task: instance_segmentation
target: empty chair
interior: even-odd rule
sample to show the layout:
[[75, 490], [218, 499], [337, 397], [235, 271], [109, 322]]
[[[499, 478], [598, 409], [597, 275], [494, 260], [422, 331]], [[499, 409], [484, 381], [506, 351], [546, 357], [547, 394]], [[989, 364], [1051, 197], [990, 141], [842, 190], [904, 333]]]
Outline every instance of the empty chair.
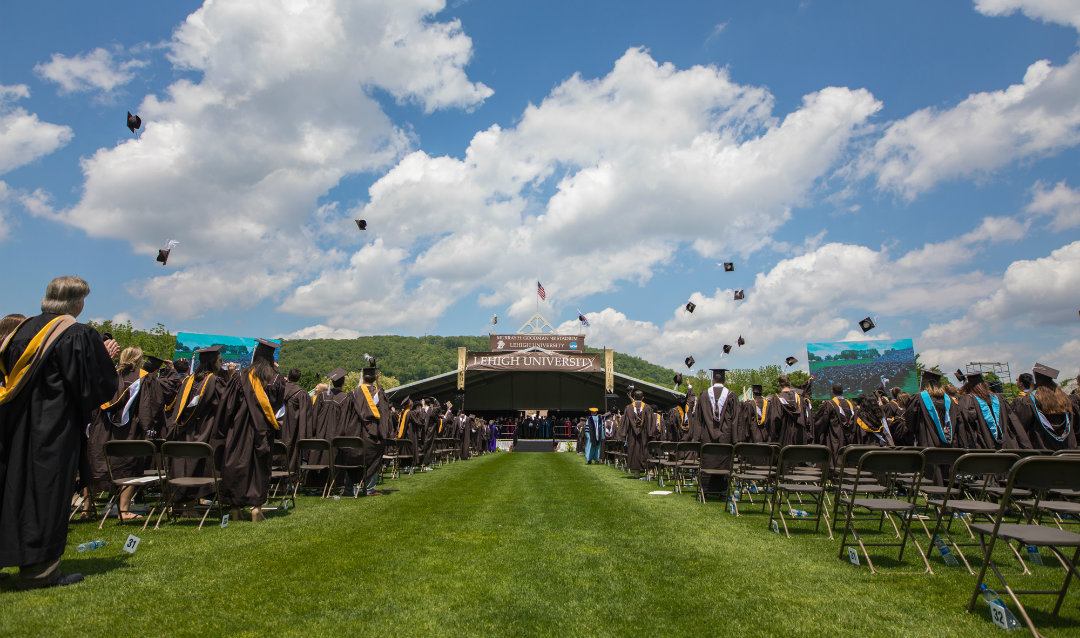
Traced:
[[[879, 446], [850, 445], [841, 449], [841, 466], [833, 470], [833, 516], [832, 523], [833, 529], [847, 518], [849, 506], [852, 498], [859, 494], [878, 496], [884, 495], [888, 490], [885, 486], [868, 476], [858, 485], [858, 493], [852, 491], [857, 488], [853, 479], [858, 473], [858, 464], [863, 455], [872, 451], [879, 451], [883, 449]], [[909, 489], [915, 489], [914, 484], [909, 484]], [[842, 512], [841, 505], [845, 508]]]
[[[1034, 636], [1040, 635], [1017, 595], [1055, 595], [1057, 599], [1051, 614], [1057, 616], [1071, 580], [1078, 577], [1076, 566], [1080, 551], [1080, 534], [1047, 526], [1003, 522], [1011, 507], [1009, 502], [1016, 484], [1038, 492], [1066, 489], [1080, 489], [1080, 457], [1068, 456], [1033, 456], [1018, 461], [1011, 469], [1003, 497], [992, 523], [972, 525], [972, 529], [978, 534], [983, 545], [983, 564], [979, 572], [967, 610], [972, 612], [987, 570], [992, 570], [1004, 589], [1018, 609], [1020, 615]], [[1023, 545], [1050, 548], [1066, 570], [1061, 588], [1052, 590], [1015, 590], [1010, 587], [993, 559], [993, 549], [999, 539], [1007, 542], [1016, 541]], [[1074, 548], [1070, 559], [1060, 548]]]
[[[146, 492], [146, 488], [151, 486], [160, 487], [162, 476], [161, 466], [156, 447], [153, 442], [145, 440], [112, 440], [104, 443], [103, 450], [109, 476], [109, 498], [105, 508], [105, 513], [99, 524], [99, 529], [101, 529], [113, 503], [120, 500], [121, 493], [126, 489], [133, 490], [132, 499], [139, 494]], [[141, 459], [145, 465], [144, 475], [132, 477], [114, 477], [113, 458]], [[161, 493], [145, 518], [142, 529], [146, 527], [157, 508], [161, 505]], [[118, 502], [117, 509], [117, 518], [122, 523], [127, 512], [122, 511]]]
[[705, 503], [707, 494], [714, 493], [722, 493], [727, 487], [725, 479], [730, 478], [733, 449], [732, 444], [712, 443], [701, 444], [698, 474], [697, 491], [701, 503]]
[[[898, 547], [897, 562], [902, 561], [907, 542], [910, 536], [910, 525], [916, 510], [916, 502], [923, 465], [922, 453], [911, 450], [879, 450], [862, 453], [851, 490], [852, 498], [848, 499], [844, 529], [839, 555], [843, 557], [848, 546], [858, 545], [872, 573], [877, 573], [866, 547]], [[890, 512], [896, 514], [901, 518], [902, 532], [896, 527], [899, 542], [865, 542], [855, 525], [854, 513], [857, 508], [862, 508], [891, 520]], [[916, 483], [908, 490], [906, 499], [897, 498], [892, 493], [878, 498], [859, 498], [860, 485], [870, 481], [877, 483], [876, 475], [885, 475], [887, 483], [892, 485], [892, 477], [898, 474], [912, 474]], [[911, 536], [911, 542], [915, 545], [923, 560], [925, 567], [924, 573], [933, 573], [929, 562], [917, 539]], [[849, 534], [854, 542], [847, 542]], [[881, 530], [881, 521], [877, 528]]]
[[330, 479], [328, 493], [332, 492], [335, 484], [342, 473], [346, 473], [353, 488], [354, 499], [363, 489], [363, 480], [366, 467], [364, 460], [364, 442], [361, 437], [349, 436], [338, 436], [331, 439], [330, 472]]
[[744, 497], [753, 505], [753, 494], [759, 493], [763, 495], [761, 500], [763, 513], [768, 500], [764, 497], [767, 484], [775, 470], [775, 462], [779, 449], [777, 445], [765, 443], [736, 443], [733, 452], [735, 458], [733, 462], [731, 476], [733, 485], [732, 494], [738, 493], [738, 498], [732, 498], [734, 514], [739, 517], [739, 504]]
[[[219, 478], [216, 468], [213, 448], [205, 442], [168, 441], [163, 444], [161, 450], [162, 460], [166, 468], [164, 499], [174, 502], [170, 509], [171, 517], [175, 517], [178, 512], [204, 510], [197, 529], [201, 529], [210, 510], [216, 506], [219, 516], [223, 515], [219, 491]], [[212, 490], [213, 499], [208, 505], [197, 501], [188, 505], [178, 504], [173, 497], [174, 493], [183, 490], [196, 490], [207, 488]], [[204, 461], [209, 476], [186, 476], [178, 474], [176, 469], [183, 466], [178, 463], [168, 464], [169, 459], [187, 459]], [[160, 525], [161, 517], [160, 514], [155, 529]]]
[[686, 486], [697, 473], [699, 466], [699, 458], [701, 443], [689, 441], [691, 442], [680, 442], [676, 444], [676, 465], [675, 469], [677, 490], [681, 492], [682, 487]]
[[[297, 470], [297, 482], [293, 492], [299, 492], [300, 485], [308, 481], [310, 473], [326, 472], [326, 477], [321, 492], [323, 499], [327, 496], [330, 484], [330, 463], [306, 463], [302, 461]], [[304, 459], [308, 456], [307, 452], [316, 453], [309, 456], [316, 457], [322, 457], [329, 460], [331, 448], [329, 440], [323, 439], [300, 439], [296, 444], [300, 458]], [[325, 455], [319, 455], [320, 452], [325, 452]]]
[[[819, 529], [822, 516], [825, 516], [830, 539], [832, 538], [832, 531], [828, 521], [826, 498], [829, 473], [829, 460], [833, 454], [828, 447], [820, 445], [791, 445], [781, 449], [777, 464], [781, 471], [775, 472], [770, 484], [773, 493], [769, 524], [778, 518], [782, 525], [786, 536], [791, 537], [783, 510], [783, 504], [786, 504], [792, 517], [802, 518], [795, 513], [809, 502], [814, 505], [815, 532]], [[790, 502], [791, 495], [797, 495], [799, 507], [795, 508]], [[798, 468], [798, 472], [782, 473], [783, 468]], [[806, 497], [809, 501], [803, 501], [801, 497]]]

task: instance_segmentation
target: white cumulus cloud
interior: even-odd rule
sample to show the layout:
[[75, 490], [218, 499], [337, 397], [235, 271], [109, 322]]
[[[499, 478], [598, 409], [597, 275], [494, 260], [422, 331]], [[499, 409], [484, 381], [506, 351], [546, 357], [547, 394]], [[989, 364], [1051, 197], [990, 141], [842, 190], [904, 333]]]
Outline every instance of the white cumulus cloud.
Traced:
[[0, 175], [32, 162], [41, 157], [49, 154], [68, 143], [74, 137], [70, 127], [40, 121], [36, 115], [12, 104], [17, 100], [30, 98], [28, 86], [20, 85], [0, 85]]
[[107, 93], [130, 82], [134, 77], [134, 70], [147, 65], [146, 61], [134, 59], [120, 60], [114, 59], [113, 53], [103, 48], [97, 48], [84, 54], [68, 57], [60, 53], [54, 53], [49, 62], [37, 64], [33, 70], [40, 76], [59, 85], [62, 91], [67, 93], [97, 90]]

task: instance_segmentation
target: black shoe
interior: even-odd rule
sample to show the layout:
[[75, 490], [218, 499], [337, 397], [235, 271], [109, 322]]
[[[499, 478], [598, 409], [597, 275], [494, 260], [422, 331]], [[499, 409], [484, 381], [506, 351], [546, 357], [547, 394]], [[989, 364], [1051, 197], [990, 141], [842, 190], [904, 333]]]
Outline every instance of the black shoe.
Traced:
[[75, 573], [71, 574], [60, 574], [58, 578], [49, 583], [33, 584], [29, 585], [23, 584], [21, 589], [36, 589], [53, 587], [58, 586], [65, 586], [78, 583], [84, 581], [84, 576], [79, 573]]

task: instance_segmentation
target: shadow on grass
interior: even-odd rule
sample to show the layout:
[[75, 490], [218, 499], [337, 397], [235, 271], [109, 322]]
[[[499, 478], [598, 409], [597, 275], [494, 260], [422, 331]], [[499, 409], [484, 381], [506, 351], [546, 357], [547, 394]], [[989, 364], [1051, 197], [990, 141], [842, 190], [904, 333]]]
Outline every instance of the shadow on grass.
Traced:
[[[61, 560], [61, 570], [63, 574], [79, 573], [88, 576], [103, 574], [125, 567], [126, 563], [130, 556], [126, 554], [122, 556], [98, 557], [80, 557]], [[0, 594], [6, 595], [12, 593], [40, 590], [27, 590], [21, 589], [17, 569], [10, 572], [10, 577], [0, 581]]]

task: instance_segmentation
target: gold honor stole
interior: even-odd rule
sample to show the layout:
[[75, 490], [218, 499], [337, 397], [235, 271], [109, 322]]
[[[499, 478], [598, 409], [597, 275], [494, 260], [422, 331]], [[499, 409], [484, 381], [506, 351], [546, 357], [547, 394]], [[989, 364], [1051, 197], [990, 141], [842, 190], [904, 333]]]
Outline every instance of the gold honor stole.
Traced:
[[[14, 397], [20, 388], [20, 384], [35, 367], [37, 362], [35, 358], [43, 343], [52, 336], [54, 330], [62, 331], [74, 323], [74, 319], [68, 315], [61, 315], [52, 320], [35, 335], [15, 364], [9, 375], [4, 365], [2, 356], [18, 328], [11, 333], [0, 348], [0, 405]], [[65, 318], [69, 321], [64, 322]]]
[[[180, 427], [184, 427], [191, 419], [194, 415], [198, 406], [202, 404], [202, 398], [212, 374], [207, 374], [197, 395], [199, 402], [194, 410], [182, 422], [178, 417], [175, 423]], [[194, 382], [194, 375], [190, 375], [185, 382], [185, 387], [180, 400], [180, 413], [176, 416], [179, 417], [188, 404], [188, 398]], [[171, 410], [172, 406], [171, 404], [168, 409]], [[176, 400], [174, 398], [174, 405]]]
[[262, 383], [254, 374], [254, 369], [248, 372], [248, 379], [251, 384], [254, 394], [263, 414], [266, 418], [269, 424], [276, 430], [280, 430], [280, 426], [277, 421]]
[[[127, 397], [130, 392], [130, 384], [119, 396], [118, 398], [110, 402], [106, 402], [100, 405], [100, 409], [107, 412], [116, 406]], [[147, 371], [140, 369], [139, 374], [139, 380], [144, 377], [149, 373]]]
[[[400, 419], [400, 425], [398, 433], [397, 438], [402, 438], [403, 436], [404, 429], [407, 416], [411, 408], [405, 410]], [[378, 416], [377, 410], [375, 415]]]
[[682, 406], [677, 406], [680, 416], [680, 426], [682, 430], [688, 430], [689, 425], [686, 419], [686, 409]]
[[380, 418], [380, 414], [378, 409], [373, 400], [371, 393], [366, 384], [361, 384], [360, 388], [363, 392], [367, 403], [373, 414], [375, 418]]
[[872, 429], [869, 425], [864, 422], [861, 418], [857, 418], [857, 422], [860, 427], [864, 430], [868, 432], [876, 434], [882, 432], [882, 426], [880, 426], [876, 429]]
[[[840, 397], [833, 397], [832, 400], [839, 410], [840, 410], [841, 414], [846, 418], [850, 415], [844, 415], [840, 405]], [[854, 415], [853, 405], [850, 400], [845, 399], [851, 412], [851, 415]]]
[[761, 413], [758, 424], [759, 426], [763, 426], [766, 418], [768, 402], [768, 397], [764, 398]]

